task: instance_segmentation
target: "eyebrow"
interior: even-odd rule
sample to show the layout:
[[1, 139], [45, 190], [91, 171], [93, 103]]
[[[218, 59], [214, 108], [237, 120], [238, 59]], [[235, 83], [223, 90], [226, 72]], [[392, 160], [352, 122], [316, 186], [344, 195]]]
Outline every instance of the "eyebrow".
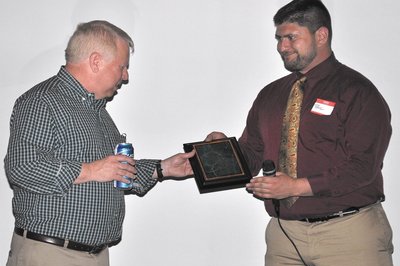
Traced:
[[280, 39], [289, 37], [289, 36], [293, 34], [289, 34], [281, 35], [275, 34], [275, 39], [279, 40]]
[[285, 38], [287, 38], [298, 35], [298, 33], [290, 33], [286, 34], [283, 35], [275, 34], [275, 39], [278, 40]]

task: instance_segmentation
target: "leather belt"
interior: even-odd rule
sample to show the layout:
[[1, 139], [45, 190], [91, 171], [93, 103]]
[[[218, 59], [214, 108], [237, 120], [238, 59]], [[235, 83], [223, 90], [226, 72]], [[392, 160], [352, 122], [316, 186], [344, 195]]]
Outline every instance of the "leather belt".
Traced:
[[320, 217], [306, 218], [299, 220], [306, 222], [311, 223], [327, 221], [332, 219], [346, 216], [354, 214], [359, 212], [360, 209], [356, 207], [351, 207], [351, 208], [328, 215]]
[[[28, 231], [26, 231], [26, 238], [33, 240], [51, 244], [62, 247], [66, 247], [66, 248], [78, 251], [87, 252], [93, 254], [98, 254], [107, 247], [113, 246], [117, 244], [121, 241], [121, 238], [118, 239], [109, 243], [93, 246], [80, 243], [69, 240], [53, 237], [43, 235]], [[24, 236], [25, 230], [20, 228], [15, 227], [14, 231], [17, 235]]]

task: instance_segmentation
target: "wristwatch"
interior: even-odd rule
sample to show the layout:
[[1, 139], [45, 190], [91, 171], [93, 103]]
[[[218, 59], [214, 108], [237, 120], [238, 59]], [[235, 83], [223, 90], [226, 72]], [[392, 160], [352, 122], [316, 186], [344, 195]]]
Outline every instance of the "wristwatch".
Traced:
[[158, 160], [156, 164], [156, 171], [158, 180], [161, 181], [164, 176], [162, 172], [164, 170], [161, 167], [161, 160]]

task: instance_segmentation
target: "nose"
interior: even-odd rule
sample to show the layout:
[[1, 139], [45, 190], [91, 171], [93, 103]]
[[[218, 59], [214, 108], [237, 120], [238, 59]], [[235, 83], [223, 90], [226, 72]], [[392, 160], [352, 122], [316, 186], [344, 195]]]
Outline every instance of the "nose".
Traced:
[[128, 69], [126, 68], [124, 68], [122, 75], [122, 80], [124, 81], [128, 81], [129, 80], [129, 76]]
[[278, 41], [277, 46], [277, 48], [278, 52], [282, 53], [283, 52], [288, 51], [290, 47], [290, 41], [285, 38], [282, 38], [282, 39]]

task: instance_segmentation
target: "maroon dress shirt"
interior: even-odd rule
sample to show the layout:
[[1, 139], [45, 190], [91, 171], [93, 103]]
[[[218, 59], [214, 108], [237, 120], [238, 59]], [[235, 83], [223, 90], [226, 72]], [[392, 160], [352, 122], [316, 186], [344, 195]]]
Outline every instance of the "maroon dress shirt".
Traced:
[[[292, 207], [288, 209], [281, 205], [281, 218], [285, 219], [296, 220], [327, 215], [352, 207], [362, 207], [384, 199], [382, 170], [384, 157], [391, 136], [390, 111], [388, 106], [382, 96], [376, 88], [366, 77], [337, 61], [333, 53], [329, 58], [305, 74], [307, 78], [304, 88], [304, 96], [299, 131], [297, 177], [307, 177], [312, 189], [314, 196], [308, 197], [300, 197]], [[264, 160], [271, 159], [278, 165], [282, 120], [290, 90], [294, 82], [300, 77], [300, 72], [291, 74], [273, 82], [265, 87], [256, 98], [249, 112], [245, 129], [239, 141], [242, 150], [251, 170], [254, 176], [258, 174]], [[270, 216], [276, 216], [271, 200], [265, 200], [265, 207]]]

